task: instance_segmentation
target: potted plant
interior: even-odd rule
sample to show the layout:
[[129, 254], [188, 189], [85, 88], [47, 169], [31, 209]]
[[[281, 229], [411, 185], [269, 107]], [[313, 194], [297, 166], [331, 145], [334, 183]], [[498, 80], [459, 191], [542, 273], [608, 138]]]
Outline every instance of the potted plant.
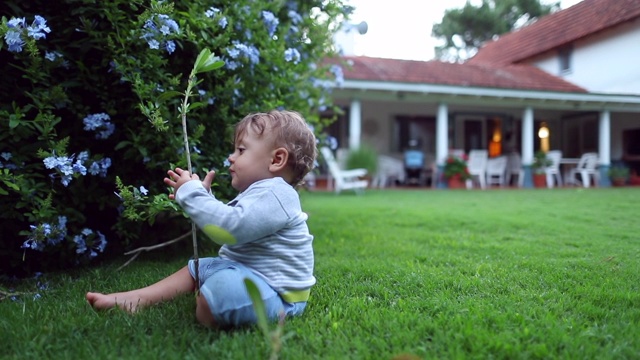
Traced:
[[375, 149], [366, 145], [362, 145], [356, 149], [349, 150], [346, 160], [346, 165], [347, 169], [363, 168], [367, 170], [367, 176], [365, 177], [372, 178], [376, 174], [378, 166], [378, 155]]
[[547, 157], [545, 152], [540, 150], [534, 154], [534, 159], [532, 164], [533, 178], [533, 182], [535, 187], [546, 187], [546, 177], [545, 168], [551, 165], [553, 163]]
[[624, 186], [626, 183], [630, 173], [629, 168], [623, 165], [615, 165], [609, 168], [608, 174], [610, 178], [613, 185], [616, 186]]
[[463, 188], [466, 180], [470, 179], [470, 175], [468, 171], [467, 163], [465, 158], [461, 158], [453, 155], [449, 155], [445, 162], [443, 174], [447, 180], [449, 188]]

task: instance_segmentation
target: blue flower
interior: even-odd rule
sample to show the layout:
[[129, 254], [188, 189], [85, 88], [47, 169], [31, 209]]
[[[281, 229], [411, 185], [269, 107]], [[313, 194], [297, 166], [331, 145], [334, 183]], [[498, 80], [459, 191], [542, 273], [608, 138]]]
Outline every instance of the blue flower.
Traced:
[[30, 249], [38, 251], [43, 251], [46, 245], [56, 245], [63, 241], [67, 234], [67, 230], [66, 226], [67, 218], [64, 216], [58, 216], [58, 225], [54, 225], [47, 223], [42, 223], [38, 225], [30, 225], [31, 232], [26, 241], [22, 244], [21, 248]]
[[107, 169], [111, 166], [111, 159], [109, 158], [105, 158], [103, 159], [98, 161], [94, 161], [90, 166], [88, 170], [88, 172], [92, 175], [98, 175], [102, 177], [106, 177], [107, 173]]
[[218, 24], [220, 27], [224, 29], [228, 25], [228, 21], [227, 21], [226, 17], [222, 17], [219, 21]]
[[84, 237], [81, 235], [76, 235], [73, 240], [76, 245], [76, 253], [81, 254], [87, 251], [86, 243]]
[[23, 18], [16, 18], [12, 17], [7, 23], [8, 27], [11, 28], [25, 28], [26, 26], [26, 20], [23, 16]]
[[341, 87], [344, 82], [344, 77], [342, 67], [338, 65], [335, 64], [330, 67], [330, 71], [334, 74], [336, 83], [337, 87]]
[[105, 236], [99, 231], [94, 232], [94, 231], [88, 228], [84, 228], [79, 235], [74, 236], [73, 240], [76, 245], [76, 254], [83, 254], [89, 251], [89, 257], [93, 258], [97, 256], [97, 252], [103, 252], [106, 247], [107, 243]]
[[77, 161], [80, 161], [78, 162], [83, 163], [88, 160], [89, 156], [89, 155], [88, 151], [82, 151], [77, 157]]
[[9, 152], [2, 152], [1, 154], [0, 152], [0, 157], [1, 157], [5, 160], [7, 161], [11, 159], [12, 158], [12, 154]]
[[272, 12], [268, 11], [262, 11], [262, 15], [264, 23], [267, 28], [269, 36], [269, 37], [273, 37], [274, 34], [279, 23], [279, 21]]
[[62, 54], [56, 51], [51, 52], [47, 51], [45, 53], [45, 58], [50, 61], [52, 62], [56, 60], [58, 58], [62, 58], [63, 56]]
[[[233, 59], [249, 59], [250, 64], [254, 65], [259, 63], [260, 53], [256, 47], [252, 45], [247, 45], [236, 41], [233, 42], [233, 47], [227, 48], [227, 52], [229, 56]], [[233, 70], [240, 65], [239, 62], [231, 61], [226, 63], [227, 67]]]
[[139, 190], [140, 192], [141, 193], [146, 196], [148, 193], [148, 188], [147, 190], [144, 186], [140, 186]]
[[97, 113], [95, 114], [91, 114], [83, 119], [84, 126], [84, 130], [89, 131], [94, 131], [98, 130], [95, 137], [98, 139], [106, 139], [112, 135], [115, 129], [115, 125], [110, 122], [110, 116], [105, 113]]
[[289, 62], [293, 61], [294, 64], [298, 64], [300, 60], [300, 54], [298, 50], [294, 48], [287, 48], [284, 53], [284, 57], [287, 62]]
[[27, 27], [28, 36], [38, 40], [42, 38], [46, 38], [46, 34], [51, 32], [50, 28], [46, 24], [46, 20], [41, 16], [35, 14], [35, 18], [31, 26]]
[[26, 18], [12, 18], [7, 23], [8, 29], [4, 37], [10, 52], [21, 52], [25, 44], [25, 40], [22, 37], [26, 29], [26, 36], [31, 37], [36, 40], [46, 38], [46, 34], [51, 32], [51, 29], [46, 25], [46, 21], [42, 16], [36, 15], [32, 25], [26, 26]]
[[171, 40], [170, 40], [166, 42], [165, 47], [168, 53], [171, 54], [175, 51], [176, 47], [175, 42]]
[[[55, 169], [57, 173], [61, 174], [61, 183], [66, 187], [70, 182], [74, 174], [86, 175], [86, 168], [82, 165], [82, 161], [78, 160], [74, 165], [74, 156], [56, 156], [54, 153], [53, 155], [42, 160], [44, 164], [47, 169]], [[51, 174], [52, 179], [56, 174]]]
[[80, 160], [78, 160], [73, 164], [72, 168], [75, 173], [78, 173], [84, 176], [85, 174], [86, 176], [87, 170], [85, 166], [84, 166]]
[[205, 16], [206, 16], [210, 18], [214, 17], [216, 14], [220, 12], [219, 8], [211, 7], [206, 11], [205, 12]]
[[166, 14], [159, 14], [153, 16], [144, 23], [143, 28], [143, 34], [139, 37], [145, 40], [151, 49], [159, 50], [161, 47], [171, 54], [175, 51], [176, 47], [175, 42], [166, 38], [179, 33], [179, 27], [177, 23]]
[[17, 30], [10, 28], [5, 34], [4, 39], [8, 46], [8, 50], [11, 52], [21, 52], [26, 42], [21, 38], [21, 32]]
[[291, 20], [293, 24], [297, 24], [303, 21], [302, 17], [297, 12], [293, 10], [289, 10], [288, 13], [288, 15]]
[[21, 248], [28, 249], [30, 249], [38, 251], [43, 251], [44, 249], [44, 243], [31, 238], [29, 238], [22, 244]]

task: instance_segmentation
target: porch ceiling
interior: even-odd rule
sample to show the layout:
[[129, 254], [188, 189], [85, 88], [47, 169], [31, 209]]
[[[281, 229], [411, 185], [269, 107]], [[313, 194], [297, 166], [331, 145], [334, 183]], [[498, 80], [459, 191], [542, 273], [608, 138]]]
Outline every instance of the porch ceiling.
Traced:
[[640, 96], [605, 94], [539, 91], [442, 85], [410, 83], [351, 80], [345, 79], [342, 87], [334, 89], [333, 98], [382, 101], [415, 102], [419, 103], [430, 102], [443, 102], [448, 104], [514, 107], [520, 108], [528, 106], [539, 109], [594, 111], [608, 110], [613, 111], [640, 112]]

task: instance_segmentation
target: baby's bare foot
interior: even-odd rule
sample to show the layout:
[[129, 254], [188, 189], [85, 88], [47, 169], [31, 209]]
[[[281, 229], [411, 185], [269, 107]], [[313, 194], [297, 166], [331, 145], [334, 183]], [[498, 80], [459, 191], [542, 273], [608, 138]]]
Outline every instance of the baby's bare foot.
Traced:
[[88, 292], [86, 295], [86, 299], [93, 308], [101, 310], [113, 308], [117, 306], [122, 309], [130, 313], [134, 313], [148, 304], [139, 295], [132, 291], [128, 292], [107, 294]]

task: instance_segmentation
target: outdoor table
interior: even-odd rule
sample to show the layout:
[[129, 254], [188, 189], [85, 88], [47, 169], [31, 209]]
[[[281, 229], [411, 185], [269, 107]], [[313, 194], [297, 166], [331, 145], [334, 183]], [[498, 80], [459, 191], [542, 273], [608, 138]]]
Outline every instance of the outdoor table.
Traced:
[[568, 179], [571, 169], [576, 167], [579, 162], [580, 158], [561, 158], [560, 163], [561, 168], [562, 166], [563, 181], [565, 185], [574, 181], [574, 179]]

